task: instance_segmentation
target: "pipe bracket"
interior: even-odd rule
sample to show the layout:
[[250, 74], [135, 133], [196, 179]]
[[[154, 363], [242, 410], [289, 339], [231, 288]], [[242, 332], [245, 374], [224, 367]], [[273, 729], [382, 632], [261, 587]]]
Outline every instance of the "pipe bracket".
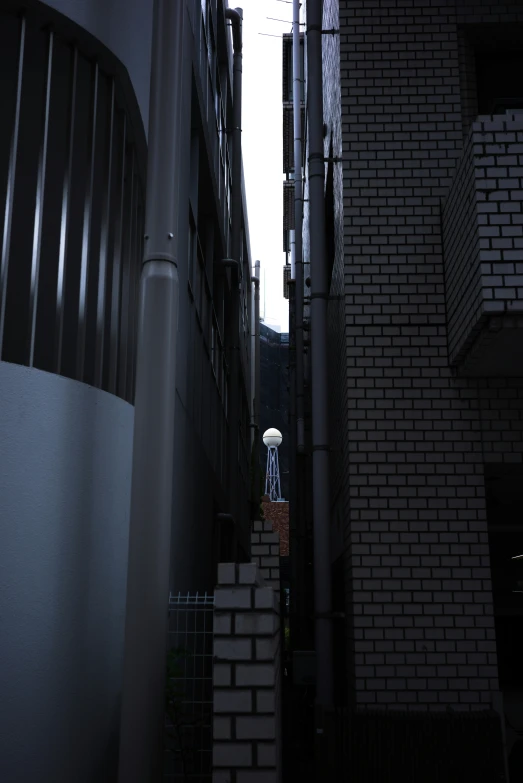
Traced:
[[321, 34], [326, 34], [335, 35], [340, 33], [340, 30], [335, 28], [322, 29], [320, 25], [312, 24], [314, 25], [308, 25], [306, 32], [307, 34], [310, 32], [318, 32]]

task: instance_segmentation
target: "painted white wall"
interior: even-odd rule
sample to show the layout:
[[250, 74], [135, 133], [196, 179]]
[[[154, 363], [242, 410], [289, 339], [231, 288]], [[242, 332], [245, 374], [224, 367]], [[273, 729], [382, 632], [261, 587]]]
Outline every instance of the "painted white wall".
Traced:
[[46, 780], [55, 783], [109, 783], [115, 777], [123, 646], [134, 409], [131, 405], [105, 392], [65, 378], [26, 367], [0, 362], [0, 763], [0, 781]]

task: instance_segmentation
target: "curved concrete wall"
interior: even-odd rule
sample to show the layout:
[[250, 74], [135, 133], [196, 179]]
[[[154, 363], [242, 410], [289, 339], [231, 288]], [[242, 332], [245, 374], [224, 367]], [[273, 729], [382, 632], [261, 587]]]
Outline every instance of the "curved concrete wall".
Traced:
[[146, 135], [148, 130], [152, 32], [153, 16], [153, 0], [45, 0], [45, 5], [50, 6], [75, 22], [101, 41], [126, 67], [133, 85], [141, 112]]
[[116, 777], [123, 642], [134, 408], [120, 399], [72, 380], [0, 361], [0, 780], [6, 783], [39, 780], [55, 783], [108, 783]]

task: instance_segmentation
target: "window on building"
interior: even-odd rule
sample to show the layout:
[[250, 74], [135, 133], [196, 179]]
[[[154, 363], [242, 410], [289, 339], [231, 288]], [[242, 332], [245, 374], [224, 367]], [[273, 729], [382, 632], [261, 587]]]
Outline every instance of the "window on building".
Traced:
[[523, 82], [521, 76], [523, 72], [523, 50], [501, 51], [480, 51], [475, 52], [478, 107], [479, 114], [504, 114], [512, 110], [523, 110]]
[[523, 501], [523, 465], [498, 464], [485, 466], [485, 481], [490, 560], [500, 685], [506, 689], [523, 688], [523, 668], [521, 664], [523, 657], [523, 556], [523, 524], [521, 512]]

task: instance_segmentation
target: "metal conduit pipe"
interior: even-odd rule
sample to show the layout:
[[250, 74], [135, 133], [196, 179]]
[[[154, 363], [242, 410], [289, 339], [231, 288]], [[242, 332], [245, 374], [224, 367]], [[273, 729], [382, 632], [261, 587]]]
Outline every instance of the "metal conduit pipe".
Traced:
[[296, 412], [296, 370], [295, 347], [295, 281], [290, 279], [289, 284], [289, 522], [291, 583], [293, 587], [290, 592], [290, 623], [291, 645], [292, 649], [300, 649], [301, 634], [298, 625], [299, 609], [302, 590], [299, 578], [301, 571], [301, 562], [300, 539], [298, 533], [299, 520], [297, 499], [298, 471]]
[[255, 339], [254, 366], [254, 424], [259, 432], [260, 402], [260, 260], [255, 261], [255, 276], [251, 279], [255, 286], [254, 303], [254, 320], [255, 330], [254, 335]]
[[181, 115], [184, 75], [183, 44], [185, 3], [174, 3], [169, 0], [155, 0], [151, 76], [151, 98], [145, 232], [145, 250], [140, 281], [132, 480], [124, 660], [118, 783], [151, 783], [161, 778], [164, 720], [168, 605], [171, 544], [176, 350], [178, 322], [179, 288], [177, 265]]
[[322, 0], [307, 0], [307, 68], [308, 94], [307, 99], [309, 142], [308, 173], [309, 178], [311, 291], [311, 353], [312, 435], [314, 570], [316, 677], [316, 699], [318, 707], [329, 708], [333, 702], [331, 588], [329, 456], [327, 334], [328, 282], [325, 237], [323, 108], [322, 79]]
[[239, 279], [241, 279], [241, 270], [239, 261], [235, 258], [225, 258], [221, 259], [221, 263], [224, 268], [230, 268], [234, 270]]
[[289, 230], [290, 239], [290, 243], [289, 241], [290, 246], [291, 270], [290, 279], [295, 282], [295, 230]]
[[302, 229], [303, 219], [302, 141], [301, 114], [301, 99], [303, 80], [301, 64], [300, 23], [300, 0], [293, 0], [293, 120], [294, 142], [294, 191], [295, 213], [294, 251], [295, 261], [295, 330], [296, 352], [296, 407], [297, 451], [302, 454], [305, 449], [304, 399], [303, 340], [303, 308], [304, 286]]
[[253, 430], [254, 436], [253, 443], [254, 455], [253, 478], [253, 512], [256, 514], [259, 510], [260, 487], [261, 485], [260, 480], [261, 474], [259, 452], [260, 424], [260, 395], [261, 391], [260, 382], [260, 260], [255, 261], [255, 274], [251, 279], [254, 284], [254, 344], [253, 359], [254, 371], [253, 375], [254, 379], [253, 400]]
[[[240, 401], [240, 289], [242, 274], [241, 264], [242, 250], [242, 169], [241, 142], [242, 96], [242, 31], [243, 11], [239, 8], [234, 9], [226, 8], [225, 18], [231, 22], [233, 42], [233, 113], [231, 177], [232, 181], [231, 210], [232, 233], [231, 238], [231, 259], [226, 259], [226, 264], [232, 268], [232, 291], [231, 314], [229, 333], [229, 353], [230, 375], [228, 412], [229, 428], [229, 447], [228, 451], [229, 473], [229, 498], [230, 508], [239, 527], [242, 523], [238, 499], [239, 421]], [[241, 534], [241, 526], [235, 533]]]
[[[254, 272], [251, 277], [251, 301], [250, 339], [251, 362], [250, 364], [251, 408], [250, 412], [251, 416], [251, 448], [254, 447], [255, 433], [255, 363], [256, 341], [256, 330], [255, 315], [256, 303], [255, 299], [256, 295], [256, 277]], [[251, 271], [256, 270], [254, 266]]]

